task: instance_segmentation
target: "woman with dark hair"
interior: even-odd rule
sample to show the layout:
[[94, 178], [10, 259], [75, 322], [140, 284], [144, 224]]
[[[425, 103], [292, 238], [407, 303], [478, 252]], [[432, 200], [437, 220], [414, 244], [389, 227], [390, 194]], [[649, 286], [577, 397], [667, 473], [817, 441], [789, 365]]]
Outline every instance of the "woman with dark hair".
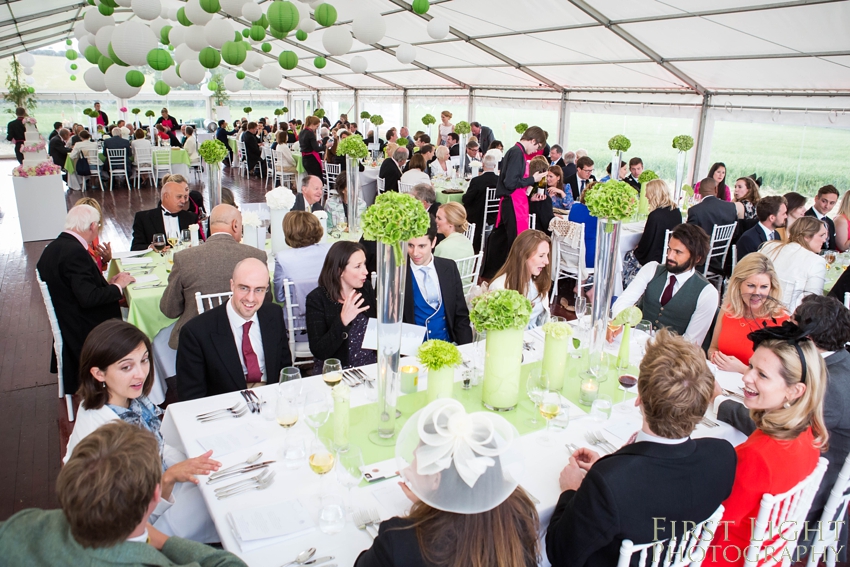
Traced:
[[199, 482], [195, 475], [207, 475], [218, 470], [222, 464], [211, 458], [212, 450], [190, 460], [177, 449], [166, 444], [160, 431], [162, 411], [147, 398], [155, 379], [149, 338], [132, 324], [117, 320], [109, 320], [97, 326], [87, 337], [82, 350], [80, 362], [80, 385], [77, 394], [82, 400], [68, 444], [64, 461], [69, 459], [77, 443], [102, 425], [119, 419], [150, 432], [158, 439], [163, 467], [160, 502], [151, 517], [152, 524], [163, 533], [206, 543], [220, 541], [197, 486]]
[[321, 121], [317, 116], [307, 116], [304, 127], [298, 138], [302, 155], [302, 166], [306, 172], [319, 178], [324, 179], [323, 172], [324, 168], [321, 156], [324, 149], [317, 138], [316, 131]]
[[757, 183], [750, 177], [742, 177], [737, 179], [734, 188], [734, 203], [737, 208], [737, 219], [757, 219], [756, 211], [756, 207], [760, 199]]
[[557, 209], [568, 212], [572, 206], [574, 201], [571, 191], [565, 189], [563, 177], [563, 169], [559, 166], [550, 166], [547, 171], [546, 179], [548, 195], [552, 201], [553, 209]]
[[357, 242], [341, 241], [333, 244], [326, 256], [318, 281], [318, 287], [308, 294], [306, 302], [306, 323], [310, 349], [316, 360], [316, 366], [320, 371], [325, 360], [331, 358], [339, 359], [345, 369], [377, 362], [376, 351], [361, 349], [368, 320], [377, 316], [375, 298], [366, 264], [365, 248]]
[[535, 230], [529, 230], [524, 232], [515, 240], [505, 263], [488, 287], [490, 291], [505, 289], [514, 290], [527, 297], [532, 304], [532, 311], [528, 327], [530, 329], [543, 325], [549, 319], [548, 295], [551, 287], [550, 258], [550, 239], [545, 233]]
[[[732, 201], [730, 188], [725, 184], [726, 172], [726, 167], [724, 163], [720, 162], [716, 162], [711, 167], [709, 171], [708, 177], [713, 178], [717, 185], [717, 198], [727, 201]], [[694, 188], [694, 193], [698, 194], [700, 185], [699, 181]]]
[[805, 215], [806, 209], [807, 198], [800, 194], [795, 192], [790, 192], [783, 195], [786, 200], [787, 208], [787, 218], [785, 227], [776, 228], [776, 231], [779, 232], [783, 241], [787, 241], [789, 232], [791, 227], [794, 222]]

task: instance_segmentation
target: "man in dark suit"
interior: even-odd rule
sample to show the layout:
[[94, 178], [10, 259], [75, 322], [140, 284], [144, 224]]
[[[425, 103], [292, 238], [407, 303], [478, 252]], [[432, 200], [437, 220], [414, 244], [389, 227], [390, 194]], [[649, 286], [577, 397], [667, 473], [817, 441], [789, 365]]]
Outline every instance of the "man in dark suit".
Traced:
[[[116, 126], [111, 131], [111, 137], [104, 140], [103, 145], [104, 154], [107, 155], [107, 150], [124, 150], [125, 171], [129, 177], [130, 171], [131, 163], [130, 159], [131, 155], [131, 142], [121, 136], [121, 128]], [[110, 166], [110, 161], [108, 158], [105, 163], [106, 169], [108, 170]]]
[[638, 180], [639, 177], [643, 171], [644, 167], [641, 157], [634, 157], [629, 160], [629, 166], [630, 174], [622, 180], [626, 182], [639, 191], [640, 189], [640, 184]]
[[269, 273], [267, 264], [255, 258], [248, 258], [236, 264], [231, 281], [232, 297], [227, 303], [205, 312], [186, 323], [181, 330], [177, 355], [177, 384], [180, 400], [188, 400], [242, 390], [249, 386], [277, 383], [281, 369], [292, 364], [287, 332], [282, 308], [278, 305], [264, 300], [269, 289]]
[[245, 145], [245, 149], [249, 174], [254, 171], [254, 168], [259, 164], [262, 176], [265, 177], [266, 173], [266, 163], [262, 156], [262, 152], [260, 147], [261, 143], [257, 136], [258, 126], [254, 121], [248, 124], [247, 132], [243, 135], [242, 140]]
[[482, 161], [482, 173], [478, 176], [471, 179], [467, 190], [462, 197], [462, 202], [466, 210], [468, 221], [476, 223], [476, 235], [473, 241], [473, 247], [476, 253], [480, 252], [483, 232], [486, 224], [495, 224], [496, 213], [491, 213], [485, 223], [483, 218], [486, 206], [486, 194], [488, 188], [495, 188], [498, 182], [498, 177], [494, 171], [497, 164], [496, 158], [492, 154], [484, 157]]
[[323, 187], [322, 180], [318, 177], [308, 174], [304, 174], [301, 179], [301, 187], [300, 191], [296, 196], [295, 202], [291, 210], [294, 211], [304, 211], [311, 212], [324, 210], [321, 203], [323, 192]]
[[587, 156], [580, 157], [576, 164], [576, 170], [575, 174], [569, 177], [565, 178], [565, 184], [569, 184], [573, 195], [574, 201], [578, 202], [581, 194], [588, 184], [592, 181], [597, 181], [593, 174], [594, 164], [592, 159]]
[[823, 249], [828, 250], [837, 250], [835, 234], [836, 234], [835, 227], [833, 220], [827, 216], [836, 205], [839, 195], [837, 188], [832, 185], [826, 185], [819, 189], [812, 207], [807, 210], [805, 214], [808, 216], [813, 216], [821, 220], [826, 224], [829, 235], [828, 240], [823, 244]]
[[189, 195], [188, 186], [182, 183], [174, 182], [168, 182], [163, 185], [161, 192], [161, 200], [156, 208], [136, 213], [134, 218], [131, 251], [142, 250], [150, 247], [153, 240], [153, 234], [163, 233], [167, 236], [174, 234], [179, 235], [183, 229], [188, 229], [190, 225], [198, 223], [198, 217], [194, 212], [184, 210]]
[[62, 357], [65, 392], [71, 394], [77, 392], [79, 368], [79, 359], [83, 344], [90, 331], [102, 322], [112, 318], [121, 319], [119, 302], [127, 285], [135, 280], [130, 274], [123, 272], [113, 276], [107, 283], [88, 250], [99, 231], [100, 215], [92, 206], [80, 205], [72, 208], [67, 214], [65, 224], [66, 230], [45, 248], [37, 264], [37, 268], [41, 278], [47, 285], [58, 322], [63, 342]]
[[6, 139], [14, 144], [14, 149], [15, 155], [19, 163], [23, 164], [23, 154], [20, 150], [26, 138], [26, 129], [23, 123], [23, 119], [27, 116], [26, 109], [19, 106], [16, 110], [16, 118], [9, 122], [7, 126], [7, 134]]
[[736, 244], [738, 262], [747, 255], [758, 250], [764, 242], [781, 239], [775, 228], [785, 227], [787, 216], [787, 202], [783, 196], [769, 196], [761, 198], [756, 207], [756, 211], [759, 222], [741, 235]]
[[293, 119], [288, 122], [287, 141], [288, 144], [292, 144], [298, 141], [297, 128], [297, 121]]
[[54, 130], [50, 133], [48, 137], [48, 141], [50, 141], [55, 137], [59, 135], [60, 131], [63, 127], [61, 122], [54, 122]]
[[576, 167], [576, 156], [575, 152], [571, 151], [567, 151], [563, 156], [564, 163], [566, 164], [562, 167], [563, 171], [563, 176], [565, 180], [572, 177], [576, 175], [577, 168]]
[[[810, 294], [804, 297], [794, 313], [793, 319], [812, 341], [825, 360], [828, 378], [823, 405], [823, 419], [829, 435], [829, 447], [823, 456], [830, 462], [808, 514], [809, 534], [802, 530], [800, 544], [806, 541], [810, 544], [829, 495], [850, 450], [850, 355], [845, 348], [845, 344], [850, 341], [850, 313], [837, 298]], [[750, 417], [748, 408], [738, 401], [727, 399], [719, 404], [716, 416], [748, 436], [757, 428]], [[846, 553], [847, 539], [847, 522], [841, 527], [841, 537], [838, 544], [844, 546], [842, 551]], [[720, 386], [715, 386], [715, 396], [723, 395]]]
[[[716, 195], [717, 186], [715, 180], [711, 177], [703, 179], [700, 183], [699, 192], [702, 198], [701, 202], [688, 209], [687, 223], [699, 226], [706, 232], [710, 240], [715, 226], [721, 226], [737, 223], [737, 211], [733, 203], [720, 200]], [[718, 257], [711, 260], [710, 269], [714, 272], [719, 272], [722, 267], [723, 259]]]
[[228, 136], [228, 132], [226, 129], [227, 124], [225, 119], [224, 121], [223, 119], [218, 121], [218, 127], [215, 133], [215, 138], [223, 144], [227, 149], [229, 157], [228, 165], [233, 162], [233, 153], [230, 144]]
[[437, 229], [433, 216], [429, 229], [425, 236], [408, 240], [409, 272], [405, 289], [405, 296], [403, 322], [423, 326], [427, 329], [425, 340], [437, 339], [462, 345], [472, 343], [472, 332], [461, 280], [457, 265], [453, 260], [433, 256], [433, 249], [437, 243]]
[[[402, 170], [409, 157], [409, 152], [407, 148], [403, 146], [399, 146], [395, 151], [390, 159], [385, 159], [382, 163], [379, 172], [379, 177], [384, 180], [384, 191], [391, 191], [398, 192], [398, 183], [402, 175]], [[402, 142], [405, 139], [399, 138]]]
[[639, 545], [681, 535], [684, 525], [698, 523], [710, 517], [731, 493], [735, 477], [736, 457], [734, 448], [726, 440], [707, 438], [691, 439], [690, 435], [709, 405], [714, 387], [714, 380], [700, 348], [666, 329], [660, 329], [641, 362], [637, 403], [642, 408], [643, 424], [630, 443], [605, 458], [586, 448], [577, 449], [560, 475], [561, 494], [546, 533], [546, 553], [553, 567], [571, 566], [606, 567], [617, 564], [621, 543], [625, 538]]
[[54, 164], [64, 169], [67, 157], [70, 153], [71, 149], [67, 144], [70, 137], [70, 132], [66, 129], [60, 128], [58, 135], [50, 139], [48, 146], [48, 152], [53, 161]]
[[562, 147], [556, 144], [550, 148], [550, 166], [558, 166], [563, 169], [566, 165], [563, 158], [563, 151]]
[[475, 121], [470, 123], [471, 131], [472, 135], [477, 137], [482, 154], [485, 153], [489, 149], [490, 145], [494, 140], [494, 135], [492, 129], [486, 126], [482, 126], [479, 122]]
[[458, 133], [450, 132], [447, 137], [447, 145], [449, 152], [450, 157], [460, 157], [460, 147], [459, 143], [460, 139]]

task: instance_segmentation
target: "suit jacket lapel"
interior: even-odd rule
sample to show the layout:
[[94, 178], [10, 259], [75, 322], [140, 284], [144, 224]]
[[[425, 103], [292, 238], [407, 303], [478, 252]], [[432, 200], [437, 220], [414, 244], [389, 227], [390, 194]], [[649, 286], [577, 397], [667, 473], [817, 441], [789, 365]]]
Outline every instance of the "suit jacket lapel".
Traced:
[[242, 371], [242, 367], [232, 330], [231, 329], [225, 308], [219, 310], [219, 314], [217, 318], [217, 330], [211, 334], [211, 338], [216, 348], [216, 351], [220, 358], [235, 387], [234, 390], [240, 390], [246, 387], [245, 377]]
[[152, 223], [153, 229], [152, 234], [160, 233], [165, 234], [165, 228], [162, 209], [160, 200], [157, 205], [157, 207], [151, 213], [150, 219]]
[[412, 324], [415, 322], [414, 319], [413, 282], [415, 277], [411, 266], [410, 265], [410, 261], [408, 258], [408, 272], [405, 285], [405, 295], [403, 319]]
[[437, 274], [443, 306], [444, 306], [447, 326], [451, 328], [454, 314], [454, 295], [451, 283], [451, 274], [446, 272], [446, 268], [456, 269], [454, 260], [450, 260], [452, 265], [448, 267], [447, 263], [437, 263], [435, 257], [435, 266]]
[[[275, 326], [272, 319], [278, 311], [274, 309], [268, 309], [265, 304], [257, 311], [258, 320], [260, 327], [265, 363], [267, 383], [272, 383], [272, 373], [276, 373], [280, 371], [280, 353], [275, 346], [279, 343], [275, 339]], [[274, 382], [278, 382], [278, 377], [274, 376]], [[288, 339], [286, 343], [288, 347]]]

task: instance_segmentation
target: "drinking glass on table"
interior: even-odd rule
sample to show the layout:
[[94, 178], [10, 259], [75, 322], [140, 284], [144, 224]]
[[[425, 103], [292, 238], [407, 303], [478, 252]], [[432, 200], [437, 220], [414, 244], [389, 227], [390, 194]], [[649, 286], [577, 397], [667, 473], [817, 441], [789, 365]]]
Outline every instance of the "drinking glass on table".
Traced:
[[275, 416], [277, 423], [288, 431], [297, 423], [299, 415], [298, 401], [296, 391], [292, 388], [279, 390], [279, 394], [276, 403]]
[[580, 295], [576, 295], [574, 307], [576, 316], [579, 321], [585, 316], [587, 308], [587, 301], [586, 297]]
[[341, 497], [337, 494], [328, 493], [321, 496], [320, 499], [319, 526], [321, 531], [325, 534], [331, 535], [336, 534], [342, 531], [345, 525], [345, 511], [343, 502]]
[[561, 414], [563, 407], [561, 396], [559, 392], [546, 390], [543, 394], [540, 402], [537, 407], [540, 413], [546, 421], [546, 428], [543, 434], [538, 438], [538, 442], [544, 446], [552, 446], [552, 440], [550, 434], [550, 426], [551, 420]]
[[538, 405], [542, 402], [544, 394], [549, 391], [549, 383], [547, 375], [539, 368], [535, 368], [530, 370], [527, 378], [526, 387], [527, 394], [533, 405], [534, 409], [532, 416], [528, 421], [532, 425], [536, 426], [538, 423], [537, 419]]
[[167, 241], [165, 233], [157, 233], [153, 235], [152, 244], [153, 248], [162, 255], [164, 250], [167, 245]]
[[322, 377], [325, 383], [326, 384], [331, 387], [336, 386], [342, 379], [342, 368], [340, 360], [333, 358], [331, 358], [324, 361]]
[[181, 234], [180, 239], [183, 246], [189, 246], [191, 243], [191, 232], [189, 229], [185, 229], [180, 232], [182, 233]]
[[174, 249], [177, 245], [179, 241], [179, 235], [177, 231], [171, 231], [167, 236], [167, 241], [169, 245]]
[[305, 420], [309, 427], [318, 435], [318, 429], [327, 422], [331, 409], [331, 401], [326, 391], [312, 391], [307, 394], [304, 404], [304, 412]]
[[644, 332], [651, 337], [654, 335], [654, 330], [651, 322], [647, 320], [641, 320], [635, 327], [636, 330], [639, 330]]
[[362, 467], [364, 466], [364, 462], [361, 449], [357, 446], [353, 445], [349, 445], [348, 450], [343, 453], [338, 451], [336, 466], [337, 478], [340, 484], [348, 490], [349, 512], [353, 508], [351, 500], [351, 489], [358, 485], [363, 479]]
[[604, 421], [610, 418], [611, 415], [612, 401], [611, 397], [605, 394], [600, 393], [594, 401], [592, 402], [590, 414], [591, 418], [597, 421]]
[[637, 377], [630, 374], [624, 374], [619, 377], [619, 382], [623, 389], [623, 398], [622, 403], [618, 407], [618, 411], [622, 413], [626, 413], [630, 412], [630, 408], [626, 402], [627, 390], [637, 385]]
[[326, 479], [327, 473], [334, 469], [335, 457], [333, 451], [329, 448], [333, 446], [330, 440], [318, 437], [311, 441], [308, 462], [309, 466], [312, 471], [320, 476], [320, 495], [328, 492], [327, 488], [328, 482]]

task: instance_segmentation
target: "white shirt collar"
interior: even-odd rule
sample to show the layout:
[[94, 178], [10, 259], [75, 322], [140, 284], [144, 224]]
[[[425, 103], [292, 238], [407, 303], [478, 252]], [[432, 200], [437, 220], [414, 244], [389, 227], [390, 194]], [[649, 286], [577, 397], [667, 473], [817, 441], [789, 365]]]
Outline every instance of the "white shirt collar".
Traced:
[[820, 213], [813, 205], [812, 210], [815, 215], [819, 220], [824, 220], [822, 219], [827, 215]]
[[125, 541], [132, 542], [147, 543], [148, 537], [148, 531], [146, 528], [143, 533], [139, 536], [134, 537], [130, 537]]
[[679, 274], [673, 274], [668, 271], [667, 277], [669, 283], [669, 276], [674, 275], [676, 278], [676, 290], [680, 289], [695, 273], [695, 268], [690, 268], [692, 269], [686, 271]]
[[414, 271], [423, 271], [434, 266], [434, 257], [432, 253], [431, 259], [428, 264], [422, 265], [417, 265], [411, 261], [411, 266]]
[[87, 250], [89, 249], [89, 245], [83, 237], [77, 233], [71, 230], [66, 230], [65, 233], [70, 235], [76, 238], [79, 243]]
[[757, 222], [758, 225], [762, 230], [765, 234], [767, 238], [767, 240], [772, 240], [773, 233], [774, 231], [768, 228], [760, 222]]
[[667, 445], [674, 445], [683, 443], [689, 440], [689, 437], [677, 439], [670, 439], [648, 434], [641, 429], [637, 434], [635, 442], [649, 442]]
[[[246, 322], [251, 321], [258, 325], [258, 319], [256, 311], [250, 320], [246, 320], [239, 315], [232, 306], [232, 299], [227, 301], [226, 308], [228, 319], [232, 328], [237, 328], [241, 329]], [[241, 333], [239, 337], [241, 340]]]
[[822, 357], [823, 358], [825, 359], [831, 355], [835, 353], [835, 351], [825, 351], [820, 353]]

